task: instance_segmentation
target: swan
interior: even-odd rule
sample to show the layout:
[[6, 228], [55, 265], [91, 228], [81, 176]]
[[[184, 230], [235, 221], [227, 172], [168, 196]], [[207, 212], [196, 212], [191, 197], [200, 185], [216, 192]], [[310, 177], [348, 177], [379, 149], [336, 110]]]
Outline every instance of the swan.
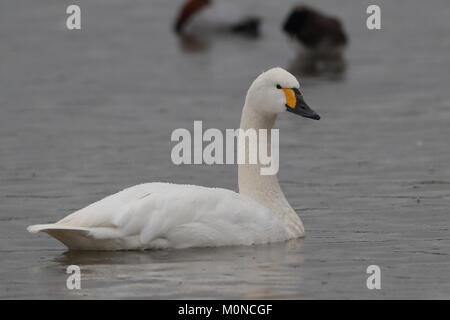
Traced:
[[[135, 250], [237, 245], [249, 245], [281, 241], [304, 236], [304, 228], [300, 218], [289, 204], [281, 189], [276, 175], [260, 175], [261, 163], [254, 164], [240, 164], [238, 168], [239, 193], [227, 189], [156, 182], [137, 185], [109, 196], [67, 216], [55, 223], [28, 226], [28, 231], [32, 233], [45, 232], [60, 241], [71, 250]], [[272, 129], [278, 113], [286, 111], [316, 120], [321, 119], [305, 102], [299, 88], [299, 83], [293, 75], [281, 68], [276, 67], [264, 72], [255, 79], [248, 90], [243, 108], [240, 125], [241, 129]], [[267, 138], [269, 151], [271, 138]]]

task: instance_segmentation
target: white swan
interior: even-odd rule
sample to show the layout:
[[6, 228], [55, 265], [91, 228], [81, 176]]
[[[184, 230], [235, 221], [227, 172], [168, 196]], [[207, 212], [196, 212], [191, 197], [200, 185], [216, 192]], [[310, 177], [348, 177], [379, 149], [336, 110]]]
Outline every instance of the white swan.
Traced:
[[[247, 245], [280, 241], [303, 236], [304, 230], [302, 222], [283, 194], [276, 175], [268, 176], [260, 175], [261, 164], [244, 164], [239, 166], [238, 174], [239, 184], [239, 193], [226, 189], [164, 183], [150, 183], [138, 185], [109, 196], [69, 215], [56, 223], [28, 226], [28, 232], [45, 232], [59, 240], [70, 249], [79, 250], [122, 250], [176, 248], [235, 245]], [[277, 114], [286, 110], [313, 119], [321, 118], [306, 105], [299, 90], [299, 84], [295, 77], [281, 68], [273, 68], [257, 77], [248, 90], [241, 118], [241, 129], [269, 129], [273, 127]]]

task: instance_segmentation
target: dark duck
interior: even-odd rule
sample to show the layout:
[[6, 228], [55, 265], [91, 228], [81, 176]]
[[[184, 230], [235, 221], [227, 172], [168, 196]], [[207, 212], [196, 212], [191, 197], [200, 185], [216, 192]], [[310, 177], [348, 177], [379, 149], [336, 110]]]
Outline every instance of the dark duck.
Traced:
[[339, 51], [346, 46], [348, 42], [348, 38], [341, 23], [337, 18], [323, 14], [316, 10], [306, 6], [297, 6], [289, 13], [283, 24], [282, 29], [286, 33], [297, 42], [307, 49], [313, 51], [323, 53]]

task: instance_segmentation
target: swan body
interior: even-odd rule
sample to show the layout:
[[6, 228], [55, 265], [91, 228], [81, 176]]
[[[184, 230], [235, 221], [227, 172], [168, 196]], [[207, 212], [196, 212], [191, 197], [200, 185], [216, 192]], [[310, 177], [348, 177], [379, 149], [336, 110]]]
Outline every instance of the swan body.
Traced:
[[[67, 216], [56, 223], [35, 225], [28, 227], [29, 233], [45, 232], [59, 240], [71, 250], [134, 250], [236, 245], [247, 245], [280, 241], [303, 236], [304, 230], [301, 220], [289, 204], [278, 183], [276, 175], [268, 176], [260, 175], [261, 164], [239, 164], [239, 193], [226, 189], [164, 183], [147, 183], [134, 186], [107, 197]], [[277, 114], [285, 110], [313, 119], [320, 118], [304, 103], [296, 78], [282, 68], [274, 68], [260, 75], [252, 84], [247, 94], [241, 121], [241, 128], [246, 129], [272, 128]]]
[[[31, 232], [44, 231], [58, 239], [71, 249], [101, 249], [106, 250], [129, 249], [151, 249], [197, 247], [262, 243], [286, 240], [289, 236], [281, 221], [266, 208], [258, 203], [235, 192], [226, 189], [164, 183], [148, 183], [131, 187], [105, 198], [69, 215], [55, 224], [37, 225], [30, 228]], [[82, 226], [72, 231], [72, 226]]]

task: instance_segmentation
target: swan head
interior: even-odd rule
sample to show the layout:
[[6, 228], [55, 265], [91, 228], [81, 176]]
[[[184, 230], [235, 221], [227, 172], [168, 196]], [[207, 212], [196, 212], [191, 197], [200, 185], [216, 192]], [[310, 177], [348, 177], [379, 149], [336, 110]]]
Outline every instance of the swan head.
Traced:
[[270, 114], [277, 114], [286, 111], [312, 119], [319, 120], [320, 116], [309, 107], [304, 100], [298, 80], [290, 73], [282, 68], [277, 67], [268, 70], [257, 77], [251, 85], [247, 94], [246, 103], [249, 107], [254, 108], [258, 111]]

